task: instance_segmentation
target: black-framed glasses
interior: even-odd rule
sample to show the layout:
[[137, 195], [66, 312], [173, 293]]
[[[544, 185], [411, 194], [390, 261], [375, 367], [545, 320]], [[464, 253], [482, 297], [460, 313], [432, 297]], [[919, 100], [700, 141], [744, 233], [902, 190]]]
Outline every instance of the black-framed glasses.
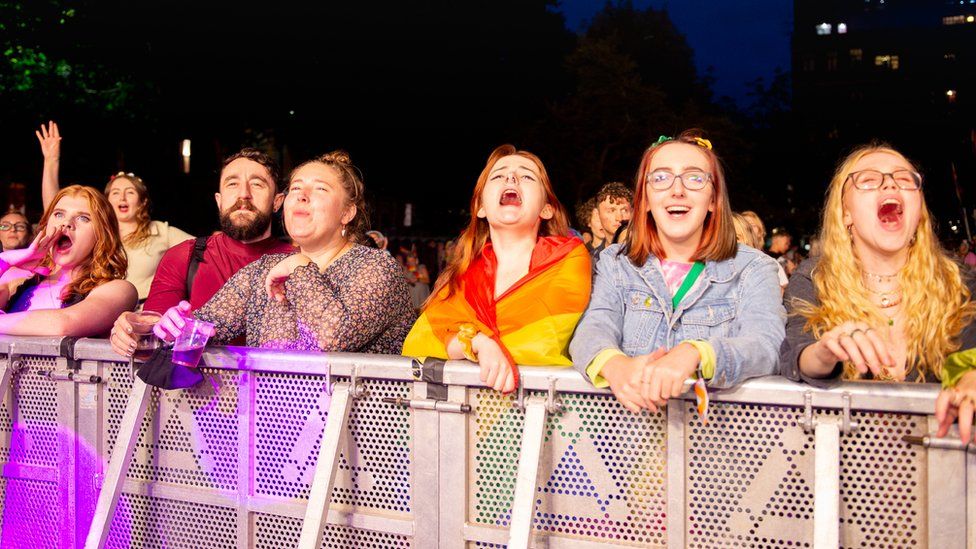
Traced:
[[886, 173], [871, 169], [868, 169], [850, 173], [847, 178], [852, 181], [855, 187], [860, 190], [875, 190], [880, 188], [884, 183], [885, 177], [890, 177], [897, 187], [902, 190], [918, 190], [921, 188], [922, 178], [920, 174], [914, 171], [906, 169], [895, 170], [894, 172]]
[[15, 223], [11, 224], [7, 223], [0, 223], [0, 231], [8, 231], [13, 230], [19, 232], [26, 232], [28, 229], [28, 225], [24, 223]]
[[690, 170], [680, 174], [675, 174], [666, 170], [655, 170], [647, 175], [646, 182], [650, 185], [652, 189], [661, 191], [670, 189], [673, 185], [676, 179], [680, 179], [685, 189], [690, 190], [701, 190], [708, 184], [712, 176], [708, 173], [700, 170]]

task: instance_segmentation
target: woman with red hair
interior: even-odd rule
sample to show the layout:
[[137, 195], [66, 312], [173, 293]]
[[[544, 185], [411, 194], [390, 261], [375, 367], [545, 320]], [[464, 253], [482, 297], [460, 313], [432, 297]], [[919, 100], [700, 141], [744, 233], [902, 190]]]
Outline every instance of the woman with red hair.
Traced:
[[59, 191], [42, 217], [37, 236], [27, 248], [0, 253], [0, 306], [6, 314], [0, 314], [0, 334], [90, 337], [107, 333], [118, 316], [136, 305], [137, 294], [133, 285], [125, 280], [127, 262], [119, 234], [118, 223], [106, 198], [94, 189], [74, 184]]
[[598, 387], [609, 387], [621, 403], [636, 414], [642, 407], [653, 411], [681, 393], [686, 380], [695, 377], [702, 380], [696, 392], [705, 392], [705, 386], [729, 387], [747, 378], [775, 373], [779, 348], [784, 336], [785, 313], [780, 298], [776, 262], [758, 250], [737, 244], [724, 173], [710, 142], [694, 131], [686, 131], [676, 139], [663, 137], [644, 153], [637, 175], [633, 213], [627, 242], [609, 247], [601, 253], [589, 306], [578, 326], [570, 348], [575, 365]]
[[511, 392], [518, 384], [518, 365], [571, 366], [566, 347], [589, 297], [591, 269], [589, 256], [582, 241], [570, 235], [566, 212], [556, 197], [543, 164], [536, 155], [505, 144], [493, 150], [478, 180], [470, 203], [471, 221], [459, 238], [452, 259], [439, 278], [421, 314], [404, 343], [403, 355], [449, 359], [468, 359], [481, 365], [481, 380], [496, 390]]

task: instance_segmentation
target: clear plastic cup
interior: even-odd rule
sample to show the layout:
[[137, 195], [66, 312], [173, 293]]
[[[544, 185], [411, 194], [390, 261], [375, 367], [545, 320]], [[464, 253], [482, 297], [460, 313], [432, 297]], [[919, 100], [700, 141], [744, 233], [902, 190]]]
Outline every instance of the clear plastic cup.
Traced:
[[192, 317], [186, 318], [186, 322], [174, 345], [172, 362], [181, 365], [193, 368], [197, 367], [207, 342], [214, 331], [213, 324]]
[[132, 334], [137, 340], [136, 348], [132, 359], [139, 361], [146, 361], [161, 344], [160, 340], [153, 334], [153, 328], [162, 316], [158, 313], [145, 311], [143, 312], [132, 312], [126, 313], [126, 319], [132, 328]]

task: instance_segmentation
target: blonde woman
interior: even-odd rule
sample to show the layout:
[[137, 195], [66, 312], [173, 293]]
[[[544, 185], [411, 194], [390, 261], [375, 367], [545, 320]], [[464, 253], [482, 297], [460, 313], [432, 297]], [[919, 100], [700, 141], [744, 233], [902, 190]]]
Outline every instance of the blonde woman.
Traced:
[[760, 250], [762, 249], [762, 242], [757, 233], [753, 228], [749, 220], [745, 217], [744, 213], [733, 212], [732, 217], [736, 235], [736, 240], [740, 243], [751, 247]]
[[922, 382], [942, 380], [946, 386], [957, 387], [941, 399], [958, 405], [976, 398], [976, 374], [965, 372], [944, 376], [943, 362], [962, 346], [975, 347], [960, 337], [972, 318], [971, 293], [957, 266], [939, 246], [921, 190], [922, 179], [917, 168], [900, 153], [887, 145], [870, 145], [858, 148], [842, 161], [830, 182], [821, 229], [822, 254], [801, 264], [791, 279], [784, 298], [789, 312], [786, 338], [781, 351], [781, 369], [786, 377], [811, 381], [835, 378]]

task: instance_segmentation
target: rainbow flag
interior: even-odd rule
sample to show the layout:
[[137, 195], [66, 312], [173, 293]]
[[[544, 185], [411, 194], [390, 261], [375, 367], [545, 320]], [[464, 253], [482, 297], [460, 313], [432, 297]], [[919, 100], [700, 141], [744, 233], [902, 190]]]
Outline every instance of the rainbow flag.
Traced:
[[461, 290], [449, 296], [449, 287], [442, 288], [421, 314], [405, 340], [402, 354], [423, 359], [430, 357], [448, 359], [446, 345], [457, 333], [459, 325], [470, 322], [476, 325], [480, 331], [497, 341], [509, 359], [518, 386], [518, 365], [570, 366], [572, 362], [568, 354], [568, 345], [576, 325], [588, 303], [591, 286], [591, 258], [582, 241], [574, 237], [540, 237], [533, 252], [528, 273], [498, 298], [494, 298], [494, 276], [497, 263], [490, 241], [461, 277]]

